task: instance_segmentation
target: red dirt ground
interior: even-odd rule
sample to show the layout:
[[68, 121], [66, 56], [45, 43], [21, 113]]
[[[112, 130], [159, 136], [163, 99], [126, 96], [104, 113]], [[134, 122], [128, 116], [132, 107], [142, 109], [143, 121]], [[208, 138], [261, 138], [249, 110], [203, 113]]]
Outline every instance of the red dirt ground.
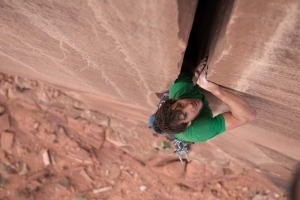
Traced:
[[224, 200], [241, 199], [261, 200], [268, 199], [286, 199], [284, 192], [280, 190], [256, 171], [234, 159], [210, 143], [193, 145], [189, 155], [192, 161], [182, 165], [172, 151], [163, 149], [161, 143], [165, 139], [161, 137], [153, 137], [146, 124], [142, 124], [130, 121], [117, 116], [107, 116], [103, 114], [89, 109], [81, 102], [66, 95], [57, 89], [48, 86], [40, 82], [0, 74], [0, 123], [1, 139], [0, 162], [0, 200], [78, 200], [109, 199], [116, 200], [123, 199], [164, 200], [173, 199], [208, 200], [219, 199]]

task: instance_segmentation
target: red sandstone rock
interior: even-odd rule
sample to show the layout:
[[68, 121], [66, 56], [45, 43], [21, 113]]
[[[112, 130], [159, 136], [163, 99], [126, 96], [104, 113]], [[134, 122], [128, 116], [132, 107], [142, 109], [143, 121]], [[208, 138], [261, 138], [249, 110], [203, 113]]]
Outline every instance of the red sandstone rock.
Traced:
[[[300, 61], [299, 50], [300, 34], [300, 7], [298, 1], [276, 1], [276, 7], [273, 0], [265, 0], [263, 6], [260, 1], [238, 0], [234, 4], [231, 12], [225, 12], [216, 21], [217, 25], [212, 32], [213, 40], [209, 49], [209, 68], [208, 79], [221, 85], [239, 92], [257, 111], [257, 118], [253, 123], [228, 132], [212, 141], [229, 154], [244, 158], [259, 165], [264, 165], [267, 171], [272, 171], [276, 168], [281, 173], [288, 173], [287, 169], [294, 164], [288, 162], [279, 162], [279, 157], [284, 160], [290, 158], [296, 160], [300, 160], [300, 151], [295, 151], [299, 146], [300, 136], [299, 132], [300, 126], [300, 95], [299, 91], [300, 85], [299, 79], [300, 75], [299, 65]], [[209, 98], [211, 104], [218, 108], [222, 107], [216, 98]], [[221, 5], [221, 10], [228, 5], [224, 1]], [[223, 23], [224, 19], [228, 19], [228, 23]], [[210, 97], [210, 93], [205, 96]]]
[[84, 127], [84, 131], [82, 135], [82, 139], [87, 143], [94, 147], [94, 148], [99, 149], [102, 145], [104, 141], [104, 135], [105, 133], [103, 127], [101, 127], [97, 125], [89, 124]]
[[3, 105], [0, 105], [0, 114], [1, 116], [4, 112], [5, 114], [6, 109]]
[[14, 133], [7, 131], [5, 131], [1, 133], [1, 149], [8, 150], [12, 147], [13, 142], [14, 138]]
[[7, 114], [2, 114], [4, 115], [0, 115], [0, 131], [6, 130], [10, 128], [10, 126], [9, 115]]
[[[147, 3], [142, 1], [129, 0], [127, 1], [96, 1], [82, 2], [78, 11], [78, 4], [74, 2], [67, 3], [62, 1], [54, 2], [31, 3], [15, 1], [6, 1], [2, 3], [0, 23], [5, 27], [0, 34], [1, 40], [0, 45], [6, 50], [1, 50], [0, 59], [1, 63], [0, 70], [9, 73], [16, 72], [29, 77], [49, 82], [83, 92], [81, 98], [86, 94], [95, 94], [106, 99], [120, 100], [128, 105], [132, 110], [131, 102], [141, 107], [153, 108], [156, 103], [155, 93], [166, 89], [171, 82], [175, 79], [179, 71], [191, 28], [198, 0], [182, 1], [164, 0], [164, 1]], [[93, 106], [105, 108], [105, 106], [93, 103]], [[72, 12], [77, 9], [76, 14]], [[164, 80], [163, 82], [155, 80]]]

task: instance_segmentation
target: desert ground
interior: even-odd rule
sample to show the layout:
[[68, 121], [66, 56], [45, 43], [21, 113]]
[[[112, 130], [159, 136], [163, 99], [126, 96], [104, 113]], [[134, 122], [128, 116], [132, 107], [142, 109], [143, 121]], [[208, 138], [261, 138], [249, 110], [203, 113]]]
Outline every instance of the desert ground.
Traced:
[[192, 162], [181, 164], [172, 150], [162, 146], [162, 142], [168, 142], [162, 137], [154, 137], [145, 123], [135, 122], [116, 116], [108, 116], [102, 113], [87, 109], [83, 103], [44, 83], [15, 76], [0, 74], [1, 132], [0, 171], [1, 177], [0, 200], [23, 200], [28, 199], [45, 200], [58, 199], [67, 200], [110, 199], [114, 200], [121, 199], [196, 199], [238, 199], [242, 200], [247, 199], [255, 200], [266, 199], [286, 199], [287, 192], [277, 187], [259, 172], [227, 154], [215, 145], [209, 142], [201, 145], [194, 144], [188, 155]]

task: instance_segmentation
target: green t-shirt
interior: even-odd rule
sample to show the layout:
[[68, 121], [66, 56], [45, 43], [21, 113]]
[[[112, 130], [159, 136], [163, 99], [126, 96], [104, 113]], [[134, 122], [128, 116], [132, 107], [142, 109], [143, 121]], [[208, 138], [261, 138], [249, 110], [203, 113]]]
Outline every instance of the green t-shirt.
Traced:
[[209, 109], [209, 104], [202, 92], [200, 91], [199, 87], [194, 85], [192, 81], [192, 75], [182, 71], [177, 79], [171, 87], [169, 91], [169, 98], [174, 99], [199, 99], [202, 101], [203, 105], [198, 116], [193, 120], [191, 124], [184, 132], [174, 135], [177, 139], [182, 141], [197, 142], [204, 142], [220, 134], [225, 131], [225, 122], [224, 118], [222, 114], [220, 114], [214, 117], [210, 108]]

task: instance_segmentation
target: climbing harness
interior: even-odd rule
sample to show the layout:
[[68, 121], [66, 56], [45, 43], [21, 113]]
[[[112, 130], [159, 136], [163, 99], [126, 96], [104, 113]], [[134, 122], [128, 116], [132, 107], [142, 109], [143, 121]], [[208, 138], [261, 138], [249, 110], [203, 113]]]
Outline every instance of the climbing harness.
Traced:
[[176, 139], [172, 141], [173, 145], [173, 146], [175, 150], [174, 151], [174, 152], [178, 157], [180, 160], [182, 164], [184, 164], [182, 159], [181, 155], [185, 155], [185, 157], [188, 163], [189, 161], [190, 163], [190, 160], [187, 154], [189, 149], [190, 149], [190, 145], [193, 143], [187, 142], [183, 142]]

